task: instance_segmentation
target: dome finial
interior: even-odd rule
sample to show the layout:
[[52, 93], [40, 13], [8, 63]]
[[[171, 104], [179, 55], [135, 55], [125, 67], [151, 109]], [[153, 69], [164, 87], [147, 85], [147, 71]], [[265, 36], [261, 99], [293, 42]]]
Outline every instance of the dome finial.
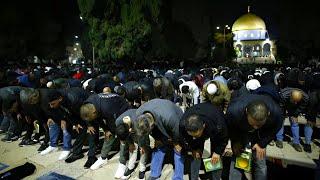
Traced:
[[248, 6], [248, 13], [250, 13], [250, 6]]

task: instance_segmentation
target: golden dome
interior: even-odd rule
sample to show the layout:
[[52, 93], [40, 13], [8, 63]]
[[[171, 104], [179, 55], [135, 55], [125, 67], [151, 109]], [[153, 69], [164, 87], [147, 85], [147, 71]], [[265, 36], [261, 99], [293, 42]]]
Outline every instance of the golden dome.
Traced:
[[232, 32], [236, 31], [245, 30], [266, 30], [266, 26], [264, 22], [261, 18], [256, 15], [251, 13], [246, 13], [248, 14], [243, 15], [235, 21], [232, 27]]

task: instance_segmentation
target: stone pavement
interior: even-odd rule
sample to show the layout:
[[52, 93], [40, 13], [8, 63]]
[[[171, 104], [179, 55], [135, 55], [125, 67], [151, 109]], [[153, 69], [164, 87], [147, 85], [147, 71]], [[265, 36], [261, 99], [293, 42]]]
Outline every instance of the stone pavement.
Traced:
[[[25, 178], [25, 180], [33, 180], [49, 172], [55, 172], [61, 174], [66, 175], [73, 178], [81, 180], [100, 180], [107, 179], [109, 180], [114, 179], [114, 175], [118, 166], [119, 160], [119, 152], [109, 160], [107, 165], [95, 171], [88, 169], [84, 169], [83, 166], [87, 160], [86, 156], [79, 160], [72, 163], [68, 164], [63, 161], [57, 161], [61, 151], [54, 152], [45, 156], [41, 156], [37, 151], [40, 145], [27, 146], [23, 147], [19, 147], [18, 145], [20, 141], [17, 141], [9, 143], [0, 141], [0, 163], [4, 163], [9, 165], [11, 167], [4, 169], [1, 173], [15, 167], [23, 164], [27, 162], [33, 163], [37, 167], [36, 172], [32, 175]], [[165, 165], [163, 169], [162, 175], [161, 179], [171, 179], [172, 173], [172, 165]], [[130, 179], [138, 179], [138, 167]], [[0, 135], [0, 139], [4, 137], [4, 135]], [[146, 172], [146, 176], [148, 176], [150, 172]], [[184, 177], [187, 179], [187, 176]]]
[[[29, 180], [33, 180], [51, 171], [57, 172], [57, 173], [69, 176], [76, 179], [83, 180], [94, 180], [113, 179], [119, 161], [119, 154], [116, 154], [113, 158], [109, 160], [107, 165], [95, 171], [82, 168], [87, 159], [86, 157], [73, 163], [68, 164], [63, 161], [57, 161], [60, 151], [52, 153], [48, 155], [42, 156], [36, 151], [40, 145], [21, 147], [18, 146], [19, 141], [8, 143], [0, 141], [0, 163], [4, 163], [10, 165], [10, 167], [2, 171], [3, 172], [10, 169], [28, 162], [35, 164], [37, 168], [36, 172], [31, 176], [24, 179]], [[282, 159], [282, 164], [285, 166], [289, 164], [312, 168], [316, 168], [313, 159], [319, 159], [319, 147], [314, 144], [312, 144], [313, 153], [297, 152], [288, 144], [284, 142], [284, 149], [279, 149], [274, 146], [268, 146], [267, 151], [268, 159]], [[173, 171], [172, 169], [172, 165], [165, 165], [163, 170], [161, 179], [171, 179]], [[210, 153], [210, 141], [206, 141], [204, 157], [208, 157]], [[132, 179], [138, 179], [138, 167], [131, 178]], [[183, 179], [189, 179], [186, 174]], [[4, 136], [0, 135], [0, 139]], [[148, 176], [149, 172], [145, 175]]]

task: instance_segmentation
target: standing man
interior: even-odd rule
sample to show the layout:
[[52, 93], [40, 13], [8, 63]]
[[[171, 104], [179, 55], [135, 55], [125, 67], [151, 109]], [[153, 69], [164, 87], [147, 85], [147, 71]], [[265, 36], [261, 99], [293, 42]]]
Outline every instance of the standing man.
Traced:
[[[99, 93], [101, 94], [96, 94], [92, 95], [86, 100], [84, 105], [81, 106], [80, 110], [80, 114], [81, 118], [87, 122], [88, 129], [87, 130], [91, 137], [99, 135], [99, 126], [104, 130], [105, 138], [101, 152], [101, 156], [98, 160], [93, 153], [89, 155], [88, 160], [85, 167], [90, 167], [90, 169], [95, 170], [101, 167], [107, 163], [107, 158], [108, 154], [111, 150], [116, 140], [115, 136], [115, 131], [116, 127], [115, 122], [116, 118], [128, 109], [129, 109], [129, 105], [125, 99], [116, 94], [111, 93], [107, 94]], [[95, 145], [91, 148], [95, 149]], [[95, 150], [90, 151], [95, 153]]]
[[128, 179], [131, 175], [135, 168], [135, 163], [137, 159], [138, 153], [138, 146], [147, 151], [140, 151], [139, 172], [139, 179], [144, 179], [145, 176], [146, 166], [148, 159], [148, 155], [150, 150], [149, 143], [149, 137], [142, 139], [137, 136], [134, 130], [134, 127], [137, 121], [136, 109], [129, 109], [117, 118], [116, 123], [117, 128], [116, 129], [116, 134], [120, 141], [120, 154], [119, 165], [114, 178]]
[[[183, 102], [183, 106], [186, 107], [190, 107], [194, 105], [198, 104], [200, 96], [200, 91], [197, 85], [192, 81], [186, 81], [179, 85], [179, 88], [182, 96]], [[188, 103], [189, 102], [191, 103]]]
[[[172, 102], [168, 100], [160, 99], [154, 99], [148, 102], [147, 102], [137, 109], [136, 115], [138, 116], [136, 126], [136, 131], [138, 136], [146, 138], [150, 135], [155, 139], [155, 149], [152, 154], [151, 165], [151, 173], [150, 178], [151, 180], [160, 178], [164, 159], [166, 152], [171, 149], [174, 149], [174, 165], [175, 167], [173, 179], [182, 180], [184, 171], [183, 159], [181, 155], [181, 146], [179, 143], [179, 126], [180, 120], [183, 114], [181, 108], [177, 106]], [[141, 151], [145, 152], [144, 146], [142, 145]]]
[[[193, 159], [191, 163], [191, 170], [190, 179], [198, 179], [204, 145], [205, 141], [210, 138], [211, 146], [211, 163], [215, 164], [222, 160], [222, 155], [228, 142], [227, 127], [224, 116], [223, 112], [218, 108], [209, 102], [198, 104], [188, 109], [184, 114], [181, 120], [180, 125], [180, 133], [182, 141], [186, 146], [184, 151], [190, 150], [192, 151]], [[212, 173], [212, 179], [216, 180], [220, 180], [221, 176], [222, 170], [218, 170], [213, 172]]]
[[0, 101], [1, 105], [0, 109], [3, 116], [2, 122], [1, 120], [0, 123], [0, 134], [5, 133], [6, 133], [6, 136], [1, 140], [9, 142], [17, 140], [21, 134], [21, 127], [19, 127], [19, 122], [20, 124], [22, 120], [22, 116], [20, 113], [20, 105], [19, 100], [20, 102], [20, 95], [19, 97], [20, 91], [25, 89], [19, 86], [8, 86], [10, 87], [5, 87], [0, 89]]
[[283, 124], [283, 118], [281, 110], [279, 106], [271, 97], [262, 95], [247, 94], [247, 95], [236, 98], [231, 101], [226, 114], [229, 133], [230, 136], [233, 154], [233, 159], [231, 163], [229, 178], [233, 180], [237, 179], [241, 180], [242, 174], [240, 170], [235, 168], [235, 158], [240, 155], [243, 150], [251, 144], [253, 153], [252, 155], [254, 170], [253, 175], [256, 180], [267, 180], [266, 151], [266, 147], [272, 140]]
[[[296, 151], [301, 152], [302, 152], [302, 148], [300, 144], [299, 126], [298, 121], [298, 116], [301, 114], [306, 112], [306, 109], [309, 103], [309, 97], [303, 90], [296, 88], [291, 88], [287, 87], [289, 88], [285, 88], [279, 93], [281, 94], [280, 105], [282, 108], [285, 115], [288, 116], [291, 124], [291, 130], [293, 137], [293, 141], [291, 144]], [[278, 133], [277, 132], [277, 137], [276, 146], [280, 148], [283, 148], [283, 132], [284, 130], [283, 125], [282, 127]], [[312, 127], [308, 126], [305, 126], [305, 136], [310, 136], [310, 137], [305, 137], [311, 139], [310, 131], [312, 131]]]

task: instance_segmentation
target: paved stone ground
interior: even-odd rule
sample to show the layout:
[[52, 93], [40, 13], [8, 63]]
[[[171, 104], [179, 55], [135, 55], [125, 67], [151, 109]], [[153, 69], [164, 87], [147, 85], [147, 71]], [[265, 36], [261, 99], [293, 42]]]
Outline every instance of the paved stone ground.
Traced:
[[[68, 164], [63, 161], [57, 161], [60, 151], [49, 154], [50, 155], [42, 156], [37, 152], [39, 145], [23, 147], [18, 146], [19, 141], [8, 143], [0, 141], [0, 162], [10, 165], [10, 167], [2, 171], [2, 172], [23, 164], [26, 162], [30, 162], [36, 165], [37, 169], [33, 175], [24, 179], [28, 180], [33, 180], [40, 176], [52, 171], [72, 177], [76, 179], [87, 180], [113, 179], [117, 166], [118, 166], [119, 154], [117, 154], [110, 160], [109, 160], [107, 165], [95, 171], [87, 170], [83, 168], [83, 166], [87, 158], [86, 157], [73, 163]], [[308, 167], [311, 168], [315, 168], [315, 164], [312, 159], [319, 159], [319, 147], [314, 144], [312, 144], [313, 153], [297, 152], [288, 144], [284, 142], [284, 149], [279, 149], [274, 146], [268, 146], [267, 151], [267, 155], [269, 159], [275, 158], [282, 159], [283, 165], [289, 164]], [[173, 171], [172, 170], [172, 165], [164, 165], [161, 179], [171, 179]], [[205, 147], [205, 152], [204, 156], [208, 156], [210, 152], [209, 148], [210, 142], [207, 140]], [[137, 169], [131, 179], [137, 179], [138, 173]], [[184, 176], [184, 179], [188, 179], [188, 176]], [[148, 177], [149, 172], [145, 173]], [[0, 134], [0, 138], [4, 137]]]

